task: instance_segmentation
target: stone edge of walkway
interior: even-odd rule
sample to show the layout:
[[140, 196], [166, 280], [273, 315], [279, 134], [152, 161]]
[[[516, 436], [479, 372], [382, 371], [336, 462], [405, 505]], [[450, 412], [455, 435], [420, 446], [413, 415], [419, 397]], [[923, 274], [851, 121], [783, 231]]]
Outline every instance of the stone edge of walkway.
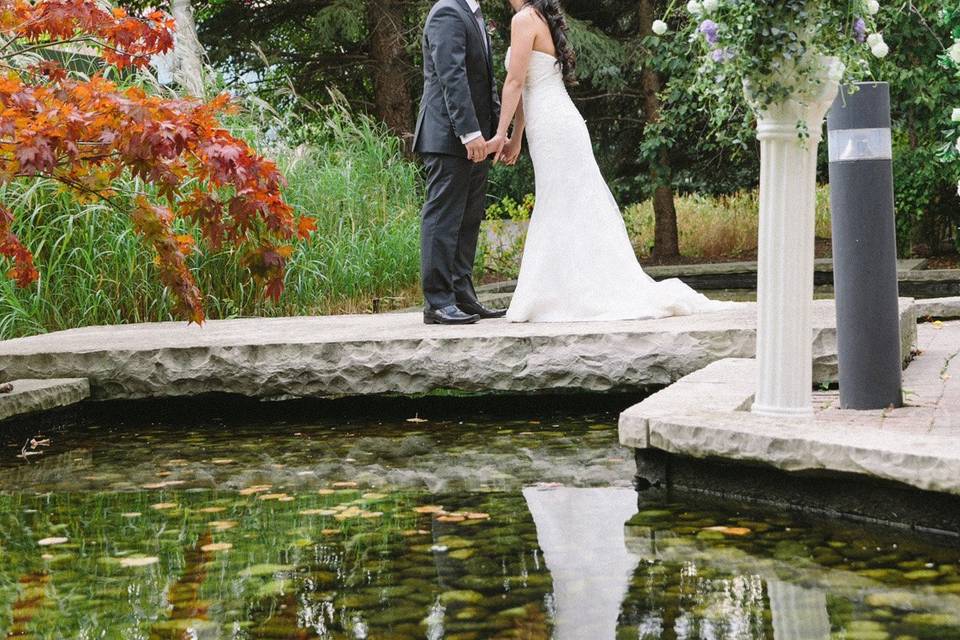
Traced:
[[0, 421], [32, 413], [64, 407], [80, 402], [90, 397], [90, 386], [88, 380], [84, 378], [42, 379], [24, 379], [12, 381], [13, 389], [10, 393], [0, 394]]
[[758, 416], [746, 411], [753, 399], [756, 365], [753, 359], [728, 359], [718, 361], [668, 387], [622, 413], [619, 424], [620, 444], [636, 449], [654, 449], [698, 459], [719, 459], [750, 464], [759, 463], [788, 472], [824, 471], [834, 473], [850, 473], [874, 479], [898, 482], [918, 489], [960, 495], [960, 439], [939, 434], [882, 429], [881, 412], [842, 412], [830, 409], [844, 418], [844, 429], [837, 429], [841, 422], [821, 418], [796, 421]]
[[960, 296], [956, 297], [951, 297], [928, 299], [919, 299], [915, 300], [915, 308], [918, 318], [928, 318], [946, 320], [960, 318]]

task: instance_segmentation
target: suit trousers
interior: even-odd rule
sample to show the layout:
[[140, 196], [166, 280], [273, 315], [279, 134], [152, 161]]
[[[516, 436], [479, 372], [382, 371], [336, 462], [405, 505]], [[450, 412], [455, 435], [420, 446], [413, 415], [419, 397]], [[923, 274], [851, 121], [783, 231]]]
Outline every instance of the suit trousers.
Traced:
[[426, 171], [426, 198], [421, 215], [421, 281], [427, 308], [439, 309], [452, 304], [476, 300], [472, 276], [481, 221], [484, 217], [487, 182], [490, 162], [475, 163], [463, 157], [441, 154], [422, 154]]

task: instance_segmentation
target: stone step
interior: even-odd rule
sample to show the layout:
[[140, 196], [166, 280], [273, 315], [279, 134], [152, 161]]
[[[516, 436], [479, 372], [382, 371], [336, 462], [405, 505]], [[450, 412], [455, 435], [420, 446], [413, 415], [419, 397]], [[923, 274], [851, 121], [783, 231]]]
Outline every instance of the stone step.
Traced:
[[6, 419], [35, 412], [68, 406], [82, 401], [90, 397], [90, 386], [86, 378], [66, 378], [64, 379], [21, 379], [12, 381], [12, 392], [0, 394], [0, 420]]

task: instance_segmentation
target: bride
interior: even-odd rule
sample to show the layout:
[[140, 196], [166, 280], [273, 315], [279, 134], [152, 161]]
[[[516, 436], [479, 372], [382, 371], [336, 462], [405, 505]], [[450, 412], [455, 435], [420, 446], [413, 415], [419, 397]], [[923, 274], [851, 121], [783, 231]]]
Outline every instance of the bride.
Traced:
[[[522, 137], [525, 131], [535, 172], [536, 203], [531, 217], [518, 283], [506, 319], [515, 322], [558, 322], [661, 318], [730, 308], [730, 303], [712, 301], [675, 279], [657, 282], [644, 273], [635, 256], [619, 208], [597, 166], [586, 124], [566, 91], [565, 81], [572, 79], [575, 62], [567, 37], [567, 25], [556, 0], [509, 0], [515, 11], [511, 27], [511, 44], [506, 61], [508, 73], [503, 89], [501, 116], [496, 136], [489, 141], [487, 150], [499, 161], [512, 165], [520, 154]], [[512, 122], [512, 136], [507, 137]]]

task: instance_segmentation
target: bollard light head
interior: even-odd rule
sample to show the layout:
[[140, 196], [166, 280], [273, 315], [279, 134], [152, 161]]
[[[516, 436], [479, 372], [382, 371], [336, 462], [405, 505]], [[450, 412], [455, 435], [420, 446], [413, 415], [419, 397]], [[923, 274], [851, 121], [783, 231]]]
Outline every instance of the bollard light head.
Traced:
[[880, 160], [892, 160], [892, 144], [890, 126], [890, 100], [889, 85], [885, 83], [866, 82], [843, 86], [828, 115], [828, 136], [829, 158], [830, 163], [841, 162]]
[[843, 162], [867, 160], [892, 160], [892, 141], [890, 129], [876, 128], [865, 128], [861, 129], [852, 129], [832, 130], [828, 132], [829, 162]]

